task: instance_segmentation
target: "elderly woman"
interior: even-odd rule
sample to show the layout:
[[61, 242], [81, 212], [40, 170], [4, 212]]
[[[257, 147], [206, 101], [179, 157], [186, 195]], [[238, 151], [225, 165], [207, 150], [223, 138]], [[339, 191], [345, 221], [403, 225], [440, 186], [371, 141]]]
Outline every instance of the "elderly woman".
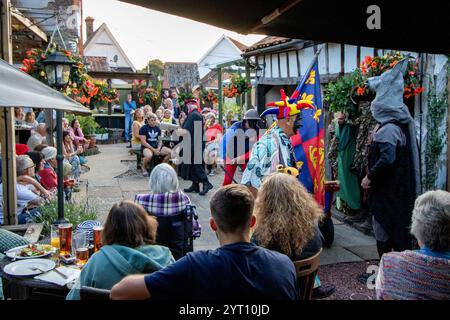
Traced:
[[[150, 193], [146, 194], [137, 194], [134, 201], [142, 205], [149, 214], [158, 217], [174, 217], [174, 226], [182, 213], [183, 215], [187, 208], [191, 203], [190, 199], [184, 192], [180, 190], [179, 182], [175, 170], [169, 165], [164, 163], [158, 165], [153, 169], [149, 179], [149, 185]], [[182, 257], [182, 248], [184, 241], [184, 237], [183, 233], [175, 232], [170, 232], [174, 230], [162, 229], [160, 224], [158, 231], [158, 235], [157, 242], [162, 245], [169, 247], [176, 260]]]
[[376, 283], [376, 290], [377, 298], [381, 300], [390, 299], [397, 299], [422, 300], [427, 299], [446, 300], [450, 299], [450, 193], [441, 190], [427, 192], [416, 199], [412, 217], [411, 232], [418, 241], [420, 249], [414, 251], [392, 252], [384, 254], [381, 260]]

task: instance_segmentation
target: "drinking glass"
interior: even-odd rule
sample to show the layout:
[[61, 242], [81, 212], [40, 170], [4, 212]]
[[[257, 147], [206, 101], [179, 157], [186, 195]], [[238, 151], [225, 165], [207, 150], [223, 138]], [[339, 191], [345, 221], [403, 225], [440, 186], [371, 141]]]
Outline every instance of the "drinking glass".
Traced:
[[64, 224], [60, 224], [58, 227], [59, 231], [60, 247], [60, 254], [64, 255], [68, 254], [72, 254], [72, 224], [68, 223]]
[[57, 225], [51, 225], [51, 245], [55, 251], [60, 249], [60, 244], [59, 229]]
[[80, 267], [84, 266], [87, 262], [89, 257], [89, 243], [87, 235], [87, 233], [82, 231], [77, 231], [73, 236], [74, 247], [76, 259], [76, 265]]
[[101, 239], [103, 230], [103, 226], [96, 226], [94, 227], [93, 228], [93, 234], [94, 248], [94, 252], [97, 252], [102, 246], [102, 244]]

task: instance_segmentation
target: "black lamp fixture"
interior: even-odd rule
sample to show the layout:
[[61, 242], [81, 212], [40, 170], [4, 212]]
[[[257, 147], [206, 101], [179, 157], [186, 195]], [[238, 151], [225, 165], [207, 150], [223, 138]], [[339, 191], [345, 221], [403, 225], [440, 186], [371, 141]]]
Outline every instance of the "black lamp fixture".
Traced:
[[67, 85], [69, 81], [72, 67], [75, 63], [69, 60], [66, 55], [59, 51], [55, 51], [54, 53], [50, 54], [47, 58], [43, 63], [47, 75], [48, 83], [51, 87], [61, 88]]
[[[58, 51], [56, 51], [49, 55], [43, 63], [47, 76], [49, 86], [60, 89], [66, 86], [69, 82], [72, 66], [76, 64], [69, 60], [66, 55]], [[56, 115], [56, 126], [57, 158], [56, 156], [57, 164], [57, 176], [58, 186], [57, 190], [58, 200], [58, 219], [53, 223], [58, 224], [66, 223], [67, 221], [64, 217], [64, 193], [63, 186], [64, 182], [63, 175], [63, 154], [62, 150], [63, 138], [62, 121], [63, 113], [61, 110], [57, 110]]]

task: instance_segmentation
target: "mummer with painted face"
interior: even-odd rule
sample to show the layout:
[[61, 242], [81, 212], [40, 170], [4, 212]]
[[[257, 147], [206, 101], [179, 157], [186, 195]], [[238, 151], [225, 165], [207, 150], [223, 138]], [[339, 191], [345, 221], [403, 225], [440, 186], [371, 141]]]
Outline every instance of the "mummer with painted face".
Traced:
[[295, 103], [289, 103], [289, 97], [286, 96], [283, 90], [281, 90], [281, 100], [268, 105], [275, 106], [264, 111], [260, 116], [276, 115], [277, 120], [258, 141], [254, 146], [246, 169], [243, 174], [241, 183], [258, 189], [264, 177], [277, 170], [277, 166], [281, 164], [286, 167], [297, 167], [294, 153], [292, 145], [290, 141], [290, 137], [295, 135], [299, 129], [301, 124], [300, 110], [304, 108], [314, 108], [311, 101], [301, 100]]

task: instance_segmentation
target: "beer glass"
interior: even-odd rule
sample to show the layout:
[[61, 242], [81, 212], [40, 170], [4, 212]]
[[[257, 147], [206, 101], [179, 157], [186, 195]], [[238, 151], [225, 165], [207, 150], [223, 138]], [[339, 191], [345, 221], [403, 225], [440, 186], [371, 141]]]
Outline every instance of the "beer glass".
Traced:
[[74, 245], [76, 260], [76, 265], [80, 267], [84, 266], [87, 262], [89, 257], [89, 243], [87, 235], [87, 233], [82, 231], [77, 231], [74, 235], [73, 237]]
[[72, 254], [72, 224], [68, 223], [64, 224], [62, 224], [58, 226], [59, 232], [59, 238], [60, 244], [59, 242], [60, 248], [60, 254], [64, 255], [68, 254]]
[[59, 230], [58, 226], [52, 225], [51, 226], [51, 245], [55, 251], [60, 249], [60, 245]]
[[103, 226], [97, 226], [93, 227], [93, 234], [94, 248], [94, 252], [97, 252], [102, 246], [101, 238], [102, 236]]

